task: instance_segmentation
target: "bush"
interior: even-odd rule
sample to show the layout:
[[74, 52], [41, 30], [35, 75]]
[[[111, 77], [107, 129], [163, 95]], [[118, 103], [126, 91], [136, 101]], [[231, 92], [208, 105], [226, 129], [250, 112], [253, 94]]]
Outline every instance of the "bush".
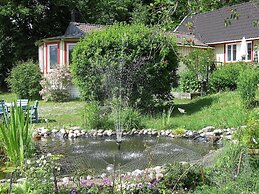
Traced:
[[40, 71], [39, 66], [35, 64], [31, 61], [27, 61], [27, 62], [19, 64], [15, 67], [12, 70], [10, 75], [7, 79], [7, 82], [12, 92], [14, 92], [19, 98], [23, 98], [36, 99], [39, 97], [39, 91], [41, 90], [40, 81], [42, 77], [42, 75]]
[[78, 44], [74, 50], [73, 54], [72, 73], [76, 83], [79, 87], [82, 97], [87, 100], [96, 100], [102, 103], [106, 101], [122, 94], [123, 102], [132, 107], [136, 107], [142, 110], [153, 109], [154, 105], [157, 101], [171, 99], [170, 91], [173, 84], [176, 84], [177, 79], [176, 72], [178, 61], [175, 53], [176, 45], [172, 37], [168, 36], [161, 32], [148, 28], [143, 25], [121, 25], [117, 24], [103, 30], [90, 33]]
[[256, 101], [256, 95], [257, 85], [259, 82], [259, 74], [258, 69], [252, 68], [248, 68], [240, 72], [239, 78], [238, 81], [238, 89], [243, 103], [246, 108], [250, 108], [254, 106]]
[[196, 74], [191, 71], [187, 71], [183, 72], [180, 76], [180, 83], [179, 87], [182, 92], [196, 92], [200, 91], [200, 82], [196, 79], [195, 75]]
[[234, 63], [236, 64], [228, 64], [221, 67], [212, 73], [211, 77], [210, 78], [210, 89], [215, 92], [231, 90], [236, 90], [237, 88], [237, 83], [240, 72], [243, 68], [246, 68], [248, 64], [238, 63]]
[[93, 101], [86, 104], [83, 111], [82, 112], [82, 119], [83, 123], [82, 124], [85, 129], [96, 129], [101, 128], [103, 124], [106, 119], [105, 118], [105, 113], [102, 114], [100, 106], [99, 107], [98, 102]]
[[[137, 111], [132, 108], [127, 107], [127, 108], [124, 109], [121, 113], [121, 122], [123, 126], [124, 129], [129, 130], [134, 129], [132, 128], [140, 129], [142, 127], [141, 118], [141, 114]], [[115, 121], [116, 123], [116, 120]]]
[[187, 189], [192, 191], [196, 187], [202, 184], [203, 181], [202, 174], [201, 170], [195, 165], [191, 166], [190, 164], [186, 164], [175, 163], [168, 165], [166, 169], [166, 172], [162, 181], [166, 186], [168, 188], [174, 189], [171, 191], [183, 191]]
[[45, 101], [65, 101], [69, 99], [69, 89], [72, 83], [71, 82], [72, 77], [67, 67], [63, 66], [58, 66], [58, 67], [48, 74], [46, 78], [43, 79], [40, 83], [42, 87], [42, 89], [40, 92], [40, 94]]

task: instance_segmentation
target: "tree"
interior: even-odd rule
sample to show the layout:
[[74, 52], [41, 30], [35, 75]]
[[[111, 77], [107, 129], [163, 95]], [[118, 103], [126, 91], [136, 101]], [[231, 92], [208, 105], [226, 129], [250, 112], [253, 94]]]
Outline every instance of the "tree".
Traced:
[[37, 45], [36, 47], [35, 42], [43, 38], [48, 37], [59, 35], [64, 33], [67, 26], [70, 20], [70, 9], [65, 3], [61, 3], [57, 0], [37, 1], [26, 0], [18, 2], [14, 0], [5, 1], [0, 1], [0, 60], [0, 75], [1, 73], [0, 83], [1, 87], [6, 87], [6, 83], [4, 81], [11, 69], [15, 65], [17, 61], [25, 61], [29, 59], [37, 60], [38, 52]]

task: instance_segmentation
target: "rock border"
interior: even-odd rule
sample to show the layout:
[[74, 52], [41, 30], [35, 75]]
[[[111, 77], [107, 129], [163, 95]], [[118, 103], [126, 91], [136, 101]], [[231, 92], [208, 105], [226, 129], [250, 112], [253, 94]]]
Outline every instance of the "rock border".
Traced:
[[[147, 129], [142, 129], [140, 130], [134, 129], [127, 131], [123, 131], [122, 135], [127, 137], [130, 136], [149, 136], [158, 137], [163, 136], [161, 137], [180, 138], [186, 138], [199, 141], [200, 142], [212, 143], [214, 144], [221, 143], [223, 139], [231, 140], [233, 134], [236, 129], [234, 128], [218, 129], [212, 126], [207, 126], [198, 131], [185, 130], [181, 133], [177, 134], [174, 130], [169, 129], [165, 130]], [[33, 133], [33, 138], [38, 140], [42, 137], [46, 137], [53, 136], [59, 138], [66, 138], [70, 139], [81, 138], [86, 138], [91, 137], [95, 138], [100, 137], [109, 137], [116, 136], [116, 132], [113, 130], [96, 129], [88, 130], [83, 130], [79, 127], [70, 127], [69, 129], [61, 128], [60, 130], [56, 129], [49, 130], [43, 127], [36, 129]], [[243, 128], [246, 126], [242, 126]]]

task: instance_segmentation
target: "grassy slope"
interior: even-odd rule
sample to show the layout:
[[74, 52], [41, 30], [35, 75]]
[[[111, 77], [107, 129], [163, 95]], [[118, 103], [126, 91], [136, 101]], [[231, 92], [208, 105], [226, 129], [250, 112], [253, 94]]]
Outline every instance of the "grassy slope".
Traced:
[[[200, 129], [203, 127], [210, 125], [221, 128], [228, 127], [235, 127], [240, 126], [245, 124], [249, 114], [253, 111], [259, 113], [259, 107], [252, 110], [246, 111], [242, 106], [237, 92], [225, 92], [203, 97], [197, 98], [193, 100], [175, 100], [175, 107], [170, 119], [169, 128], [182, 128], [194, 130]], [[167, 128], [162, 123], [162, 118], [154, 118], [146, 117], [145, 122], [145, 126], [152, 128]], [[187, 114], [181, 114], [177, 109], [178, 107], [186, 110]], [[259, 101], [259, 90], [257, 93], [257, 98]]]
[[[148, 128], [155, 128], [159, 129], [164, 128], [175, 128], [182, 127], [186, 129], [196, 130], [209, 125], [221, 128], [226, 127], [235, 127], [244, 125], [250, 112], [243, 109], [237, 92], [223, 92], [225, 93], [214, 94], [209, 96], [197, 98], [193, 100], [181, 100], [175, 99], [175, 107], [167, 127], [164, 125], [161, 117], [156, 117], [144, 116], [144, 125]], [[80, 126], [81, 122], [81, 112], [84, 106], [84, 102], [78, 100], [62, 103], [57, 103], [40, 101], [39, 105], [40, 109], [40, 115], [43, 123], [38, 124], [38, 126], [46, 126], [45, 119], [49, 119], [49, 126], [53, 127], [74, 126]], [[0, 94], [0, 99], [4, 99], [9, 102], [14, 101], [16, 98], [14, 94]], [[187, 113], [182, 115], [177, 109], [179, 107], [185, 109]], [[259, 106], [252, 111], [259, 113]], [[259, 90], [257, 93], [257, 98], [259, 101]]]

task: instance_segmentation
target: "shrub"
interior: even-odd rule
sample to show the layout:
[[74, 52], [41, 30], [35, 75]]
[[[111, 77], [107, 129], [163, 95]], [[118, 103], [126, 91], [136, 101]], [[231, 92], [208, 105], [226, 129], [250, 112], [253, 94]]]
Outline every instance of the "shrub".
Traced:
[[35, 99], [40, 96], [39, 95], [39, 91], [41, 90], [40, 81], [42, 77], [42, 75], [40, 71], [39, 66], [35, 64], [31, 61], [27, 61], [27, 62], [19, 64], [15, 67], [12, 70], [10, 75], [7, 79], [7, 82], [12, 92], [14, 92], [20, 98], [24, 98]]
[[239, 131], [241, 138], [241, 142], [245, 145], [250, 148], [258, 148], [259, 150], [259, 119], [253, 118], [248, 121], [247, 126], [246, 128], [239, 130]]
[[234, 64], [228, 64], [221, 67], [213, 72], [210, 78], [210, 89], [215, 92], [231, 90], [236, 90], [237, 88], [237, 83], [239, 75], [239, 74], [242, 69], [247, 67], [247, 64], [240, 63], [236, 63]]
[[126, 108], [121, 112], [121, 121], [123, 125], [124, 129], [130, 130], [134, 128], [139, 129], [142, 127], [141, 118], [141, 114], [137, 111], [132, 108], [128, 108], [130, 107]]
[[100, 105], [99, 107], [98, 102], [93, 101], [86, 104], [82, 112], [82, 119], [83, 123], [82, 124], [84, 128], [89, 129], [98, 129], [96, 128], [101, 127], [102, 122], [101, 121], [101, 114]]
[[40, 83], [42, 87], [42, 89], [40, 92], [40, 94], [45, 101], [64, 101], [68, 100], [69, 96], [69, 89], [72, 83], [71, 82], [72, 77], [67, 67], [63, 66], [58, 66], [58, 67], [48, 74], [46, 78], [43, 79]]
[[196, 73], [192, 73], [194, 72], [188, 70], [188, 71], [183, 72], [180, 76], [180, 83], [179, 87], [182, 92], [196, 92], [200, 91], [200, 82], [196, 79], [195, 74]]
[[171, 191], [184, 191], [185, 189], [192, 190], [196, 187], [202, 184], [203, 181], [202, 174], [199, 167], [195, 165], [191, 166], [190, 164], [186, 164], [175, 163], [168, 165], [166, 168], [166, 172], [162, 181], [166, 186], [168, 188], [174, 189]]
[[170, 92], [172, 86], [177, 80], [176, 71], [178, 63], [177, 58], [175, 53], [176, 45], [172, 37], [168, 36], [161, 32], [149, 28], [142, 25], [127, 25], [118, 24], [99, 31], [90, 33], [78, 44], [74, 50], [73, 54], [72, 73], [76, 83], [79, 87], [82, 97], [87, 100], [96, 100], [102, 103], [106, 101], [122, 94], [123, 100], [130, 106], [140, 108], [141, 110], [154, 108], [155, 101], [171, 99]]
[[238, 89], [243, 103], [246, 108], [249, 108], [254, 106], [256, 101], [256, 95], [257, 85], [259, 82], [259, 74], [258, 69], [250, 68], [248, 68], [240, 72], [240, 73], [238, 81]]

